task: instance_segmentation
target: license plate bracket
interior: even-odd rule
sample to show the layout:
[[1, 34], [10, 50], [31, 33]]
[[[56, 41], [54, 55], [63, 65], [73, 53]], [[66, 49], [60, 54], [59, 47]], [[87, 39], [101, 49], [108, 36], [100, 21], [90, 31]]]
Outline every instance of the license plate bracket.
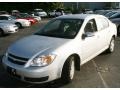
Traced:
[[10, 68], [12, 67], [7, 67], [7, 72], [12, 75], [16, 75], [16, 69]]

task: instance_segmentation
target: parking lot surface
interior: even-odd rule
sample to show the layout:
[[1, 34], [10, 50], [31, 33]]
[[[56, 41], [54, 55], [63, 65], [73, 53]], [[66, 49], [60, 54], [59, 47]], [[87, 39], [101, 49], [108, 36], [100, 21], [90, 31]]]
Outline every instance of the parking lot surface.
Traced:
[[[116, 88], [120, 87], [120, 53], [120, 39], [118, 36], [116, 39], [115, 52], [111, 54], [104, 53], [98, 56], [82, 66], [81, 67], [81, 71], [76, 71], [75, 76], [73, 82], [65, 84], [66, 83], [61, 82], [58, 80], [53, 81], [53, 82], [42, 84], [31, 84], [23, 82], [22, 82], [11, 77], [6, 73], [2, 66], [1, 61], [0, 62], [0, 87], [2, 88], [6, 87], [4, 88], [31, 88], [29, 87], [34, 88], [53, 87], [70, 88], [105, 88]], [[17, 33], [0, 37], [0, 61], [2, 56], [10, 45], [17, 40], [29, 35], [30, 35], [39, 30], [44, 24], [48, 22], [48, 20], [42, 20], [41, 22], [28, 28], [20, 29]]]

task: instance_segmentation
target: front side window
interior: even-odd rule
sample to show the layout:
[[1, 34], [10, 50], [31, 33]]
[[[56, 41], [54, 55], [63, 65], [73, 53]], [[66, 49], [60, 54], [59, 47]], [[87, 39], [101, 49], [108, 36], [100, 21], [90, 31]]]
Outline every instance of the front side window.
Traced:
[[90, 19], [92, 20], [89, 20], [85, 27], [84, 31], [87, 32], [96, 32], [97, 30], [96, 23], [94, 19]]
[[50, 21], [48, 24], [43, 27], [40, 31], [35, 34], [40, 35], [41, 35], [53, 37], [63, 38], [67, 38], [71, 39], [75, 37], [79, 31], [81, 26], [83, 22], [83, 20], [77, 19], [57, 19]]
[[105, 15], [106, 17], [110, 17], [115, 14], [117, 13], [115, 12], [110, 12]]

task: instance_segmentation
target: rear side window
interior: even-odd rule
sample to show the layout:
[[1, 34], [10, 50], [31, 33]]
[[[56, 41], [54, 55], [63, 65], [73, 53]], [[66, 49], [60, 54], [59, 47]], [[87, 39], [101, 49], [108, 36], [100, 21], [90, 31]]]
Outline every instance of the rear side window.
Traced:
[[101, 30], [105, 29], [109, 27], [109, 23], [107, 19], [105, 18], [99, 18], [101, 17], [97, 18], [98, 25], [98, 29]]

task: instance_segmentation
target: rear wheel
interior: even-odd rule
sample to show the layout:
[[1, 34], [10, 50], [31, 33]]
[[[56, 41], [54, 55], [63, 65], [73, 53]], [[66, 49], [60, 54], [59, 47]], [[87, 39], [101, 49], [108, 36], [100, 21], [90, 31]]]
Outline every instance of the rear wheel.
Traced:
[[114, 51], [115, 41], [114, 37], [112, 37], [110, 44], [108, 50], [107, 48], [108, 53], [112, 53]]
[[66, 83], [68, 83], [72, 81], [74, 77], [75, 71], [75, 58], [76, 57], [72, 56], [68, 58], [63, 67], [61, 78], [63, 82], [64, 81]]
[[120, 26], [118, 26], [117, 31], [117, 36], [120, 36]]

